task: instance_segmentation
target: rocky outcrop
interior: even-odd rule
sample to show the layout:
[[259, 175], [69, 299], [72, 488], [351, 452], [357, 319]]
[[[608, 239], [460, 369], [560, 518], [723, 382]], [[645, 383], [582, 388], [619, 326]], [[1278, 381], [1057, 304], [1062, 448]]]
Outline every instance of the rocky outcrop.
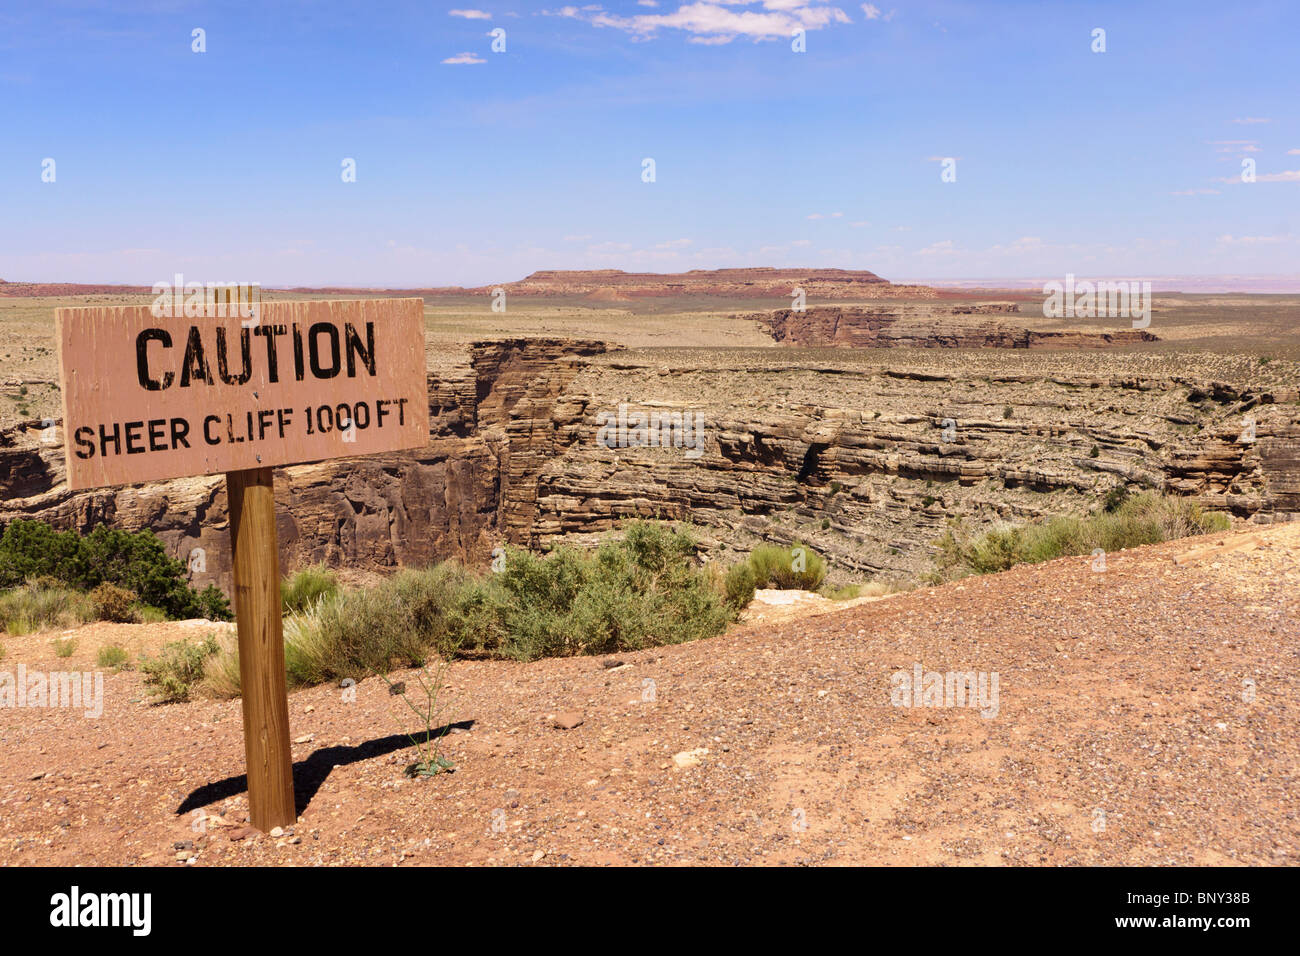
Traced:
[[[282, 562], [286, 570], [316, 561], [375, 571], [451, 558], [482, 564], [503, 541], [536, 546], [610, 531], [632, 516], [690, 520], [712, 554], [750, 547], [759, 540], [806, 541], [829, 556], [835, 577], [912, 576], [929, 568], [934, 542], [955, 519], [972, 528], [1086, 510], [1118, 484], [1195, 497], [1206, 506], [1262, 522], [1300, 516], [1300, 394], [1279, 364], [1236, 366], [1229, 384], [1186, 358], [1157, 367], [1150, 352], [977, 351], [801, 352], [786, 349], [625, 351], [608, 355], [600, 342], [514, 338], [471, 345], [467, 360], [429, 377], [430, 442], [421, 450], [293, 467], [277, 472], [277, 509]], [[39, 422], [0, 439], [0, 521], [32, 515], [84, 531], [101, 522], [156, 531], [177, 557], [203, 556], [195, 581], [230, 582], [224, 481], [217, 477], [73, 493], [65, 489], [61, 446], [41, 444]], [[690, 413], [701, 442], [636, 431], [601, 437], [611, 421], [635, 422], [639, 412], [679, 431]], [[1273, 384], [1240, 385], [1254, 375], [1272, 376]]]
[[750, 316], [768, 330], [776, 342], [788, 345], [813, 346], [840, 346], [858, 348], [991, 348], [1014, 349], [1054, 348], [1102, 348], [1119, 345], [1129, 345], [1158, 340], [1155, 336], [1143, 330], [1117, 330], [1092, 333], [1079, 331], [1039, 331], [993, 322], [974, 322], [956, 317], [974, 314], [990, 314], [977, 305], [930, 309], [931, 314], [849, 307], [817, 307], [804, 310], [786, 309]]
[[[606, 350], [604, 343], [546, 339], [516, 339], [471, 345], [468, 366], [429, 379], [430, 442], [424, 449], [277, 469], [276, 490], [278, 533], [282, 568], [289, 569], [317, 562], [371, 570], [425, 564], [448, 558], [481, 562], [502, 540], [525, 540], [535, 507], [536, 473], [554, 452], [553, 436], [560, 424], [581, 414], [585, 403], [565, 391], [585, 360]], [[189, 478], [138, 486], [69, 492], [64, 481], [63, 447], [41, 443], [35, 428], [8, 435], [11, 444], [0, 449], [0, 523], [18, 517], [39, 517], [59, 527], [85, 531], [102, 522], [132, 530], [148, 528], [158, 534], [173, 555], [192, 563], [195, 583], [215, 582], [229, 588], [230, 566], [226, 489], [223, 477]]]

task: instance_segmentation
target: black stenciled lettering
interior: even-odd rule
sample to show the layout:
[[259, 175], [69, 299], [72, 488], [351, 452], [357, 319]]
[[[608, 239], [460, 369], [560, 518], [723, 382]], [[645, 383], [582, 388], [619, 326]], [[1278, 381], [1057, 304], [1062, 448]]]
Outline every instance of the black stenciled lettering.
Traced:
[[189, 387], [191, 380], [202, 381], [208, 384], [212, 384], [210, 369], [206, 357], [199, 328], [193, 325], [189, 333], [181, 372], [180, 387]]
[[166, 330], [158, 328], [150, 328], [141, 331], [136, 337], [137, 365], [138, 379], [141, 387], [148, 391], [160, 391], [170, 387], [174, 379], [174, 372], [166, 371], [161, 379], [154, 378], [150, 374], [147, 350], [148, 342], [157, 341], [167, 350], [172, 347], [172, 338]]
[[227, 339], [227, 331], [225, 327], [219, 327], [216, 332], [217, 340], [218, 372], [222, 381], [230, 385], [241, 385], [247, 383], [251, 377], [252, 371], [251, 348], [251, 330], [246, 328], [241, 329], [240, 342], [242, 369], [238, 376], [231, 376], [229, 372], [229, 365]]
[[345, 323], [345, 331], [347, 370], [348, 377], [356, 377], [356, 359], [360, 356], [363, 366], [372, 377], [376, 375], [375, 360], [374, 335], [374, 322], [366, 322], [366, 341], [363, 346], [358, 331], [352, 323]]
[[[341, 367], [340, 345], [337, 327], [331, 323], [319, 322], [312, 325], [308, 332], [308, 346], [310, 365], [313, 375], [326, 379], [337, 376]], [[328, 369], [322, 367], [319, 345], [319, 338], [322, 333], [329, 337], [330, 356], [330, 365]]]

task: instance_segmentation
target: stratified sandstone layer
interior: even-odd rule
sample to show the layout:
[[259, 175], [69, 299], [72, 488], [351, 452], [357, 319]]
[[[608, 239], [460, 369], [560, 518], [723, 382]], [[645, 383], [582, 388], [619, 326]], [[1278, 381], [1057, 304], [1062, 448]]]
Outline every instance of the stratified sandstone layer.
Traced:
[[[955, 519], [973, 531], [1000, 522], [1087, 511], [1113, 486], [1191, 496], [1206, 506], [1263, 523], [1300, 516], [1300, 396], [1291, 367], [1234, 358], [1157, 355], [1147, 351], [755, 349], [607, 350], [600, 342], [514, 338], [473, 345], [466, 362], [430, 376], [431, 441], [423, 450], [287, 468], [277, 474], [277, 502], [282, 562], [286, 570], [316, 561], [374, 571], [453, 558], [480, 564], [503, 541], [535, 546], [611, 531], [635, 516], [691, 521], [712, 554], [747, 548], [761, 540], [807, 542], [829, 557], [835, 577], [911, 577], [931, 566], [933, 545]], [[85, 530], [100, 522], [155, 530], [178, 558], [202, 547], [206, 564], [195, 580], [230, 583], [224, 482], [214, 477], [71, 494], [65, 487], [61, 446], [40, 444], [39, 421], [0, 437], [0, 522], [26, 515]], [[599, 441], [601, 430], [621, 408], [698, 415], [702, 440], [698, 457], [682, 448]]]
[[995, 322], [969, 320], [959, 316], [1018, 312], [1016, 304], [989, 304], [948, 308], [937, 315], [852, 307], [817, 307], [804, 310], [785, 309], [749, 316], [768, 329], [774, 340], [782, 344], [809, 346], [838, 346], [858, 348], [980, 348], [1024, 349], [1047, 348], [1101, 348], [1157, 341], [1157, 337], [1143, 330], [1069, 331], [1041, 331]]

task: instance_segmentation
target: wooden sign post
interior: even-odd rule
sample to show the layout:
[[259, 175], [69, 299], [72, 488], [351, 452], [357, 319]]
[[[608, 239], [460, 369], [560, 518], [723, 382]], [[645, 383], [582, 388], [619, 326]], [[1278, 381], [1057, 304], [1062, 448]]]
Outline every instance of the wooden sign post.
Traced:
[[428, 442], [429, 416], [424, 356], [423, 301], [417, 298], [316, 302], [265, 302], [244, 314], [229, 315], [212, 300], [179, 310], [158, 307], [98, 307], [57, 309], [56, 324], [63, 387], [64, 439], [69, 489], [226, 473], [251, 825], [263, 830], [291, 825], [297, 818], [293, 789], [272, 467], [424, 446]]

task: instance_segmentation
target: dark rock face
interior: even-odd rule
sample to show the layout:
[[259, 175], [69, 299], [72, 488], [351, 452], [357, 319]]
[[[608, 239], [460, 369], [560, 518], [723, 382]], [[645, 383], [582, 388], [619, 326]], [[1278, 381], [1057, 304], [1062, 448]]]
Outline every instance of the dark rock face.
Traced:
[[[477, 563], [503, 540], [524, 541], [535, 511], [536, 471], [552, 454], [554, 433], [566, 416], [580, 415], [584, 403], [563, 393], [586, 358], [606, 350], [602, 343], [544, 339], [521, 339], [472, 346], [470, 366], [446, 378], [429, 378], [431, 430], [429, 446], [418, 450], [277, 469], [276, 479], [277, 522], [282, 571], [316, 562], [368, 569], [420, 566], [451, 557]], [[59, 527], [86, 531], [103, 522], [130, 530], [152, 529], [173, 554], [191, 564], [193, 582], [231, 585], [226, 491], [223, 477], [189, 478], [138, 486], [71, 492], [66, 489], [62, 446], [33, 443], [34, 431], [0, 450], [0, 521], [36, 516]]]

